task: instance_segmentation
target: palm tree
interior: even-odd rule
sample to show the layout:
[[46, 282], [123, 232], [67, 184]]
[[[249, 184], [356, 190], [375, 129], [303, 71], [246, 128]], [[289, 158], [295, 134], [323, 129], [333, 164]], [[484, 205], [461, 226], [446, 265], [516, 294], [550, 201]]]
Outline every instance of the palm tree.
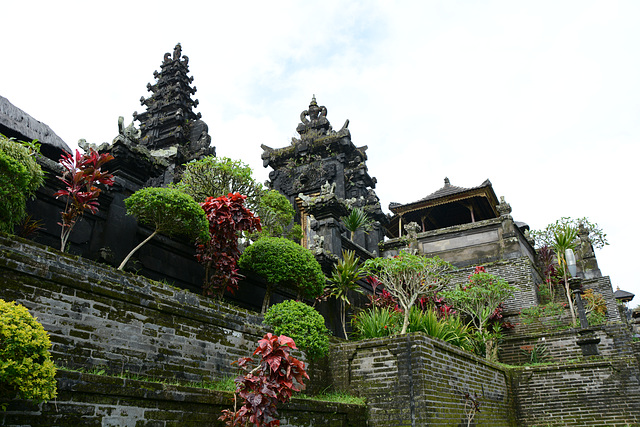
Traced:
[[340, 303], [340, 318], [345, 339], [349, 340], [346, 331], [346, 306], [351, 304], [348, 295], [349, 291], [363, 293], [356, 282], [363, 277], [359, 264], [360, 259], [355, 256], [355, 251], [343, 251], [343, 257], [334, 268], [330, 281], [330, 296], [335, 297]]
[[570, 225], [559, 231], [554, 233], [554, 240], [552, 244], [553, 249], [555, 250], [558, 262], [563, 272], [565, 290], [569, 305], [573, 323], [576, 323], [576, 317], [571, 293], [567, 277], [567, 268], [568, 268], [565, 256], [565, 252], [566, 250], [575, 248], [575, 240], [577, 236], [577, 230]]
[[353, 241], [355, 233], [358, 229], [363, 229], [367, 234], [371, 227], [373, 221], [367, 214], [363, 209], [357, 207], [352, 209], [349, 215], [341, 218], [341, 219], [347, 230], [351, 232], [350, 240]]

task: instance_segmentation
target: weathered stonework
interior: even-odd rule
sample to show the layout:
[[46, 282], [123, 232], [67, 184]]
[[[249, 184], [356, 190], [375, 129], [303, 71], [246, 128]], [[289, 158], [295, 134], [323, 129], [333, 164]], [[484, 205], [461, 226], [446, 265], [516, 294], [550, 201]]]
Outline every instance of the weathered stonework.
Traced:
[[[134, 427], [143, 426], [186, 427], [225, 426], [222, 422], [217, 420], [223, 409], [232, 409], [234, 404], [232, 393], [135, 380], [65, 371], [58, 371], [58, 395], [56, 401], [38, 404], [19, 400], [12, 401], [5, 412], [0, 411], [0, 426], [93, 426]], [[366, 406], [342, 404], [294, 398], [288, 403], [278, 407], [282, 427], [306, 427], [310, 426], [357, 427], [366, 425]]]

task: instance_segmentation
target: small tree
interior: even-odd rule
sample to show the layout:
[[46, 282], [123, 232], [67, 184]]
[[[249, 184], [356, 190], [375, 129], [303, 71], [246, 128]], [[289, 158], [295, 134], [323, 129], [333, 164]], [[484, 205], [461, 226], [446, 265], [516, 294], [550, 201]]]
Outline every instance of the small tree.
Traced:
[[256, 212], [261, 221], [262, 231], [259, 235], [250, 237], [255, 240], [261, 237], [283, 237], [295, 240], [301, 239], [302, 235], [301, 225], [292, 223], [296, 212], [294, 208], [287, 198], [276, 190], [269, 190], [261, 194]]
[[49, 350], [51, 345], [48, 335], [40, 323], [29, 313], [25, 307], [13, 302], [6, 302], [0, 298], [0, 409], [6, 409], [6, 401], [11, 399], [17, 395], [21, 398], [39, 401], [47, 401], [56, 398], [56, 369], [51, 359]]
[[65, 196], [67, 200], [65, 209], [62, 213], [61, 232], [61, 252], [65, 249], [68, 239], [75, 224], [82, 216], [86, 209], [95, 215], [98, 211], [98, 198], [102, 190], [96, 186], [100, 184], [110, 186], [115, 182], [112, 174], [101, 170], [102, 166], [107, 162], [113, 159], [113, 156], [107, 153], [100, 154], [91, 148], [89, 152], [81, 155], [77, 149], [74, 156], [65, 152], [59, 162], [65, 170], [62, 176], [58, 177], [67, 187], [54, 193], [55, 197]]
[[36, 143], [23, 144], [0, 134], [0, 231], [11, 233], [15, 225], [19, 223], [26, 215], [26, 202], [29, 197], [33, 197], [36, 190], [43, 184], [44, 174], [34, 158], [38, 148]]
[[530, 233], [539, 248], [545, 246], [553, 247], [556, 233], [562, 233], [568, 228], [578, 230], [581, 224], [588, 232], [588, 237], [595, 249], [600, 249], [609, 244], [606, 235], [600, 226], [596, 223], [591, 223], [587, 217], [574, 219], [570, 217], [562, 217], [554, 223], [547, 225], [543, 230], [532, 230]]
[[157, 234], [161, 233], [171, 237], [175, 235], [185, 235], [193, 239], [200, 237], [206, 240], [208, 224], [204, 210], [188, 195], [176, 189], [149, 187], [138, 190], [124, 201], [128, 214], [133, 216], [143, 225], [153, 228], [153, 232], [127, 255], [118, 268], [122, 270], [132, 255]]
[[487, 329], [487, 324], [496, 311], [499, 305], [512, 296], [517, 289], [509, 284], [503, 279], [485, 272], [484, 267], [477, 267], [474, 272], [470, 275], [466, 284], [457, 284], [453, 290], [444, 291], [439, 294], [448, 301], [459, 311], [468, 315], [476, 328], [487, 349], [486, 354], [488, 360], [493, 353], [492, 351], [492, 338]]
[[254, 211], [258, 205], [263, 189], [261, 184], [253, 179], [251, 168], [243, 162], [224, 157], [220, 158], [212, 156], [207, 156], [200, 160], [187, 164], [180, 182], [177, 184], [178, 188], [190, 195], [198, 202], [202, 202], [209, 197], [217, 198], [232, 193], [239, 193], [247, 197], [245, 204], [250, 210]]
[[261, 313], [265, 313], [269, 305], [271, 295], [276, 285], [287, 286], [297, 289], [299, 298], [302, 294], [309, 298], [314, 298], [322, 294], [326, 279], [319, 264], [313, 255], [311, 251], [292, 241], [284, 238], [265, 237], [255, 242], [246, 249], [240, 258], [238, 263], [241, 268], [253, 271], [264, 278], [268, 282]]
[[373, 222], [372, 220], [363, 209], [357, 207], [352, 209], [348, 216], [341, 218], [342, 222], [350, 233], [350, 240], [353, 241], [356, 231], [360, 229], [364, 230], [366, 234], [371, 228]]
[[561, 270], [563, 274], [566, 297], [568, 301], [573, 323], [577, 321], [573, 303], [573, 299], [569, 285], [567, 275], [567, 262], [565, 256], [565, 251], [569, 249], [574, 250], [576, 244], [577, 230], [571, 226], [566, 226], [554, 232], [554, 239], [551, 245], [555, 252]]
[[258, 343], [258, 347], [253, 354], [260, 355], [261, 359], [256, 366], [252, 368], [253, 359], [249, 357], [239, 359], [236, 363], [247, 374], [236, 378], [236, 395], [243, 399], [244, 403], [240, 409], [234, 406], [234, 411], [223, 410], [219, 420], [224, 421], [226, 426], [236, 426], [243, 427], [251, 425], [257, 426], [272, 427], [280, 425], [276, 406], [278, 402], [287, 403], [294, 392], [300, 391], [297, 385], [304, 387], [304, 378], [309, 379], [304, 363], [289, 355], [289, 349], [296, 349], [294, 340], [286, 336], [276, 336], [268, 333]]
[[201, 204], [209, 224], [209, 238], [199, 240], [196, 248], [198, 261], [205, 266], [205, 282], [203, 286], [205, 295], [217, 294], [219, 298], [223, 297], [225, 290], [233, 293], [237, 288], [240, 276], [237, 267], [237, 263], [240, 253], [238, 246], [238, 238], [241, 232], [252, 232], [261, 230], [260, 220], [256, 217], [244, 205], [246, 197], [238, 193], [215, 198], [209, 197]]
[[436, 257], [432, 258], [411, 254], [404, 251], [392, 258], [375, 258], [367, 260], [364, 264], [363, 269], [370, 274], [376, 276], [386, 289], [397, 301], [404, 314], [403, 325], [400, 334], [406, 334], [409, 322], [410, 309], [420, 297], [432, 297], [449, 282], [449, 276], [444, 273], [455, 268], [452, 265]]
[[348, 336], [346, 332], [346, 307], [351, 305], [349, 298], [349, 292], [355, 292], [362, 293], [361, 289], [356, 282], [363, 277], [359, 264], [360, 259], [355, 256], [355, 251], [343, 251], [343, 259], [336, 264], [329, 282], [329, 295], [336, 298], [340, 304], [340, 317], [344, 336], [348, 341]]
[[287, 300], [281, 303], [277, 304], [270, 307], [264, 316], [264, 324], [273, 328], [276, 335], [285, 335], [291, 337], [297, 344], [300, 349], [304, 351], [312, 361], [325, 356], [329, 350], [329, 332], [325, 325], [324, 319], [320, 313], [314, 308], [300, 301]]

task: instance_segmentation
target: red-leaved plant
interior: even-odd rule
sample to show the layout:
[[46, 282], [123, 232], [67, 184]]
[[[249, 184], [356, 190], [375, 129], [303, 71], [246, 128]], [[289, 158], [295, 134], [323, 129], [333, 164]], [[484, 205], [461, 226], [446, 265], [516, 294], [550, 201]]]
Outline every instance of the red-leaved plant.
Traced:
[[62, 221], [58, 224], [62, 226], [61, 235], [61, 252], [65, 249], [70, 234], [75, 224], [82, 216], [86, 209], [95, 215], [98, 211], [98, 199], [101, 189], [96, 186], [100, 184], [111, 186], [115, 183], [113, 174], [100, 170], [103, 165], [114, 158], [110, 153], [98, 153], [91, 148], [88, 153], [81, 154], [77, 149], [74, 156], [65, 152], [59, 161], [65, 170], [59, 178], [66, 187], [54, 193], [54, 197], [66, 196], [66, 206], [62, 214]]
[[[293, 339], [284, 335], [278, 336], [268, 333], [258, 342], [258, 346], [253, 355], [260, 355], [261, 359], [256, 366], [252, 368], [253, 359], [250, 357], [242, 358], [235, 362], [246, 374], [235, 379], [236, 389], [234, 396], [236, 403], [233, 411], [223, 410], [219, 420], [224, 421], [227, 426], [244, 426], [249, 423], [258, 427], [268, 427], [279, 426], [280, 422], [277, 418], [277, 402], [288, 402], [294, 392], [300, 391], [297, 385], [304, 389], [303, 379], [309, 377], [305, 370], [305, 364], [289, 354], [289, 349], [296, 349], [295, 343]], [[237, 395], [244, 400], [243, 406], [237, 410]]]
[[205, 212], [209, 223], [210, 238], [207, 242], [198, 241], [196, 245], [196, 258], [205, 268], [205, 279], [203, 290], [205, 295], [217, 295], [221, 298], [225, 291], [234, 292], [237, 288], [240, 277], [237, 266], [237, 261], [240, 256], [240, 252], [238, 248], [238, 241], [239, 233], [245, 231], [252, 232], [261, 231], [260, 219], [244, 206], [245, 196], [238, 193], [230, 194], [216, 198], [208, 197], [201, 205]]

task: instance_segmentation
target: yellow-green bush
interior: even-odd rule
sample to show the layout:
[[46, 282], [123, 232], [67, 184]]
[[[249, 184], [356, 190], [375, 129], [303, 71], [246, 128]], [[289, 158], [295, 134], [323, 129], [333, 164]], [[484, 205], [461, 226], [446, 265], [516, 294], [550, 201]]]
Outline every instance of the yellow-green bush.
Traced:
[[43, 184], [44, 175], [34, 156], [33, 143], [29, 149], [21, 143], [0, 134], [0, 231], [12, 232], [14, 226], [20, 222], [26, 215], [25, 205], [28, 197], [32, 197], [37, 189]]
[[47, 401], [56, 397], [56, 369], [51, 359], [49, 349], [51, 345], [48, 335], [40, 323], [29, 313], [25, 307], [14, 302], [6, 302], [0, 298], [0, 404], [16, 396], [26, 399], [33, 399], [39, 401]]

